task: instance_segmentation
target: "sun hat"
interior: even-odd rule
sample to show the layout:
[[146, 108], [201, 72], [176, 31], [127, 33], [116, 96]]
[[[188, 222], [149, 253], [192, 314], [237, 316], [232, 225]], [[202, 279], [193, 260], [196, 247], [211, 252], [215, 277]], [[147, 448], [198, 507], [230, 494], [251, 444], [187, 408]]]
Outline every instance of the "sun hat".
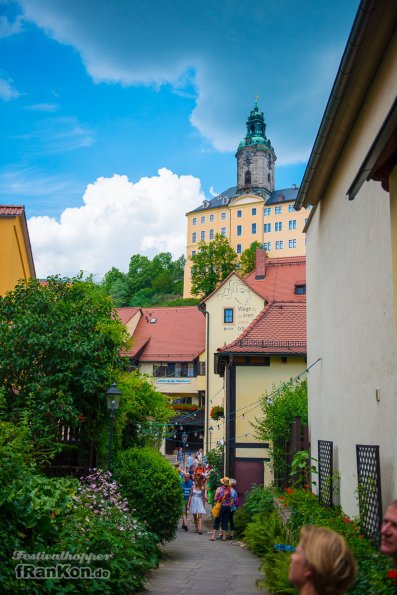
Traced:
[[220, 479], [220, 483], [222, 483], [224, 485], [229, 485], [230, 481], [228, 477], [224, 476], [226, 477], [224, 477]]

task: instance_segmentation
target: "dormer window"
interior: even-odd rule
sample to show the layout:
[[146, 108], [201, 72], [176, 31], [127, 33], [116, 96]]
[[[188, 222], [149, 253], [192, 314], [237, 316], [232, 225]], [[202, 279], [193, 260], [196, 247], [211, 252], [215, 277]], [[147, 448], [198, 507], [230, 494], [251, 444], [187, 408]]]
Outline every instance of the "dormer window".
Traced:
[[204, 208], [208, 208], [210, 205], [210, 201], [206, 200], [204, 200], [203, 203]]
[[306, 293], [306, 284], [296, 284], [294, 293], [297, 295], [305, 295]]
[[222, 204], [226, 205], [227, 203], [228, 205], [228, 198], [226, 197], [222, 197]]

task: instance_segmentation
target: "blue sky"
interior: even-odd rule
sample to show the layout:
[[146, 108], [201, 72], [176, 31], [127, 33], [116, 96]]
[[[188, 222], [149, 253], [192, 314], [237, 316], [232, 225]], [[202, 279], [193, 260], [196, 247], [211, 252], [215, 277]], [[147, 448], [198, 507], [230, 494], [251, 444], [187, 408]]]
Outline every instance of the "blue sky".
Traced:
[[0, 0], [0, 203], [25, 205], [38, 276], [52, 273], [73, 274], [81, 269], [99, 276], [114, 265], [125, 271], [131, 254], [138, 252], [152, 256], [161, 249], [182, 254], [186, 232], [185, 213], [211, 194], [218, 193], [235, 184], [236, 173], [235, 150], [245, 131], [245, 121], [257, 94], [267, 123], [267, 133], [277, 153], [276, 187], [281, 188], [300, 183], [358, 5], [356, 0], [315, 1], [275, 0], [94, 0]]

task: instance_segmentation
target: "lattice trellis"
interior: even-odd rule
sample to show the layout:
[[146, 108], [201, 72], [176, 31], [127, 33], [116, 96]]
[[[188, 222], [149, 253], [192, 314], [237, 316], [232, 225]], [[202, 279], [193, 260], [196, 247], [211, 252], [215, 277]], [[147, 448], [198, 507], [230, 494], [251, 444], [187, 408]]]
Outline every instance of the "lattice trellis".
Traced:
[[356, 445], [358, 486], [360, 517], [361, 531], [367, 535], [372, 540], [376, 546], [379, 546], [379, 534], [382, 518], [381, 482], [380, 471], [379, 445]]
[[323, 505], [328, 507], [333, 505], [333, 441], [318, 440], [318, 465], [319, 487], [319, 500]]

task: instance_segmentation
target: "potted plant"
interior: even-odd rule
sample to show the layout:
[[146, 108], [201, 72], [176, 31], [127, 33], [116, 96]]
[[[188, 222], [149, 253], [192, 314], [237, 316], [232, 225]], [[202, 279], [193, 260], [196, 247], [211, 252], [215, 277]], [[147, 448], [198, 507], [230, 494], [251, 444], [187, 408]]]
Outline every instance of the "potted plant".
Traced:
[[215, 405], [211, 408], [210, 415], [210, 417], [214, 420], [216, 421], [217, 420], [224, 417], [224, 408], [223, 406]]

